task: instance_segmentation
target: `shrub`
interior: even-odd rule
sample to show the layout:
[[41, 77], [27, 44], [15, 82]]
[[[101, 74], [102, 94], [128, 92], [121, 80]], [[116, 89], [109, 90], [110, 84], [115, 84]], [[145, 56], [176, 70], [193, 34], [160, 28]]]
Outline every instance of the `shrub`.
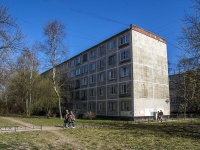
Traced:
[[95, 118], [96, 117], [94, 113], [90, 111], [91, 112], [86, 112], [83, 117], [85, 119], [90, 119], [91, 120]]

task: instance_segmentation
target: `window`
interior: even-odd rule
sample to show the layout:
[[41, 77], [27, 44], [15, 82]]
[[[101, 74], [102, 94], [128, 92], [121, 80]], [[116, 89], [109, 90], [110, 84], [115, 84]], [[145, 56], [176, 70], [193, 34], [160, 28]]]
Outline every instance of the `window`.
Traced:
[[124, 35], [123, 35], [120, 40], [120, 44], [122, 45], [123, 44], [128, 43], [128, 34]]
[[93, 97], [94, 95], [94, 89], [90, 89], [90, 96]]
[[89, 77], [90, 84], [96, 83], [95, 82], [95, 76], [93, 75]]
[[124, 77], [129, 76], [129, 71], [128, 67], [124, 67], [122, 68], [121, 69], [121, 77]]
[[96, 66], [95, 62], [94, 62], [90, 64], [90, 70], [93, 71], [95, 70]]
[[99, 111], [103, 111], [103, 103], [99, 103]]
[[116, 45], [116, 41], [114, 39], [112, 42], [111, 40], [108, 44], [108, 49], [110, 50], [114, 49]]
[[129, 102], [122, 102], [121, 105], [121, 111], [129, 111], [130, 110], [130, 106]]
[[82, 67], [82, 73], [87, 73], [88, 69], [88, 66], [86, 65]]
[[109, 102], [109, 110], [111, 111], [115, 111], [117, 107], [117, 103], [115, 102]]
[[104, 80], [104, 74], [102, 73], [100, 74], [99, 75], [99, 82], [103, 82]]
[[75, 60], [72, 60], [71, 62], [71, 66], [72, 68], [75, 64]]
[[122, 85], [121, 86], [121, 94], [124, 94], [129, 93], [129, 85], [128, 84], [124, 84]]
[[83, 62], [87, 61], [87, 57], [88, 58], [86, 53], [85, 55], [84, 53], [83, 58]]
[[89, 103], [88, 108], [89, 111], [92, 111], [94, 107], [94, 103]]
[[115, 70], [111, 70], [110, 72], [109, 70], [109, 80], [115, 79], [116, 75], [115, 77]]
[[110, 65], [114, 64], [116, 60], [116, 56], [114, 55], [110, 56], [109, 57], [109, 65]]
[[99, 49], [99, 54], [104, 54], [105, 50], [104, 46], [100, 46]]
[[86, 91], [82, 91], [81, 94], [81, 99], [84, 100], [87, 98], [87, 94]]
[[120, 53], [120, 59], [121, 61], [125, 60], [129, 58], [129, 51], [127, 50]]
[[70, 72], [70, 76], [73, 77], [75, 74], [75, 70], [73, 70]]
[[79, 56], [76, 60], [76, 64], [80, 64], [81, 62], [81, 58]]
[[99, 88], [99, 95], [102, 96], [103, 96], [103, 89], [101, 88]]
[[95, 50], [91, 50], [93, 51], [90, 51], [90, 56], [91, 58], [95, 57]]
[[80, 68], [77, 68], [76, 71], [76, 75], [80, 75]]
[[75, 85], [76, 88], [80, 88], [80, 80], [76, 80], [76, 87]]
[[78, 91], [77, 90], [75, 96], [76, 94], [76, 99], [79, 99], [80, 97], [80, 92]]
[[87, 108], [87, 104], [83, 104], [83, 110], [85, 110], [86, 112]]
[[112, 95], [116, 94], [116, 86], [111, 86], [109, 89], [109, 94]]
[[87, 85], [87, 78], [83, 78], [82, 81], [82, 85]]
[[104, 60], [100, 60], [99, 63], [99, 68], [105, 67], [104, 66]]
[[66, 66], [67, 69], [69, 67], [69, 63], [67, 61]]

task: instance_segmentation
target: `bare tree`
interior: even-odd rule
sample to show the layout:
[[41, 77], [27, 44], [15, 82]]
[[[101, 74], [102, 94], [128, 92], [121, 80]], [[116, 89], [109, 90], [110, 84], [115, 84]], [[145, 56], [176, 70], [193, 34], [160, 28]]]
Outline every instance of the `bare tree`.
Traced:
[[48, 61], [45, 63], [49, 63], [51, 68], [52, 68], [50, 71], [53, 84], [53, 87], [56, 94], [58, 100], [58, 104], [60, 117], [62, 120], [61, 102], [61, 97], [59, 89], [60, 84], [57, 77], [58, 73], [56, 66], [63, 61], [63, 58], [65, 58], [65, 55], [67, 51], [67, 49], [63, 41], [66, 36], [64, 29], [65, 29], [64, 25], [61, 23], [55, 20], [56, 21], [49, 22], [44, 28], [44, 35], [46, 39], [42, 45], [41, 43], [41, 49], [47, 57], [46, 57]]
[[8, 8], [5, 6], [0, 4], [0, 88], [3, 88], [6, 80], [7, 79], [9, 75], [8, 73], [12, 72], [13, 68], [12, 65], [15, 52], [23, 46], [23, 41], [22, 43], [23, 36], [22, 32], [19, 27], [15, 22], [16, 22], [14, 18], [8, 13]]
[[[24, 76], [24, 83], [28, 88], [26, 92], [27, 92], [26, 101], [26, 112], [27, 116], [29, 116], [31, 115], [32, 101], [32, 95], [33, 85], [34, 81], [38, 74], [37, 73], [38, 62], [36, 58], [36, 53], [34, 48], [33, 47], [31, 51], [29, 48], [25, 48], [23, 51], [22, 55], [18, 59], [17, 66], [17, 70], [23, 72]], [[28, 76], [25, 76], [26, 75]]]
[[183, 53], [180, 57], [179, 63], [177, 68], [179, 68], [178, 73], [181, 74], [183, 81], [182, 79], [182, 84], [179, 83], [181, 93], [179, 93], [184, 100], [184, 112], [186, 115], [186, 111], [188, 107], [193, 108], [193, 110], [198, 111], [196, 112], [200, 111], [199, 99], [200, 99], [199, 95], [200, 89], [199, 87], [200, 83], [200, 0], [194, 0], [193, 9], [194, 7], [194, 12], [195, 13], [191, 14], [186, 13], [183, 19], [183, 23], [181, 35], [179, 38], [179, 42], [183, 49]]

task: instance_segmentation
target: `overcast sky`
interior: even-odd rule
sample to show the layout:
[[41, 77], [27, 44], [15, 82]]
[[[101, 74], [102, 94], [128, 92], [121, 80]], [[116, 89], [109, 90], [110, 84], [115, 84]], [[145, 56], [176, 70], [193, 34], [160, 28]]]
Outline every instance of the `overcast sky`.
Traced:
[[185, 12], [192, 13], [192, 0], [1, 0], [0, 3], [5, 5], [9, 8], [9, 12], [13, 17], [17, 19], [17, 22], [21, 27], [27, 36], [27, 40], [31, 46], [36, 40], [40, 41], [43, 37], [42, 32], [43, 28], [48, 22], [56, 19], [62, 22], [66, 27], [67, 37], [65, 41], [70, 52], [69, 54], [69, 58], [95, 45], [121, 31], [127, 28], [132, 24], [140, 27], [166, 39], [168, 52], [168, 59], [171, 63], [175, 63], [177, 59], [177, 55], [182, 51], [174, 46], [178, 46], [177, 37], [180, 36], [180, 31], [182, 23], [181, 20], [183, 17]]

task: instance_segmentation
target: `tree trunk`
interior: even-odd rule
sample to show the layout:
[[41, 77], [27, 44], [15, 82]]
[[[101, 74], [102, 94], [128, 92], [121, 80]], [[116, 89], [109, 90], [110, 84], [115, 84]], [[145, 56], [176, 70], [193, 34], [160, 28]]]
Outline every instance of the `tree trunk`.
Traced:
[[56, 81], [55, 77], [56, 69], [57, 68], [53, 67], [53, 73], [52, 71], [53, 78], [53, 82], [54, 90], [57, 96], [58, 100], [59, 110], [60, 118], [63, 119], [62, 117], [61, 104], [61, 100], [59, 92], [57, 89], [56, 85]]

